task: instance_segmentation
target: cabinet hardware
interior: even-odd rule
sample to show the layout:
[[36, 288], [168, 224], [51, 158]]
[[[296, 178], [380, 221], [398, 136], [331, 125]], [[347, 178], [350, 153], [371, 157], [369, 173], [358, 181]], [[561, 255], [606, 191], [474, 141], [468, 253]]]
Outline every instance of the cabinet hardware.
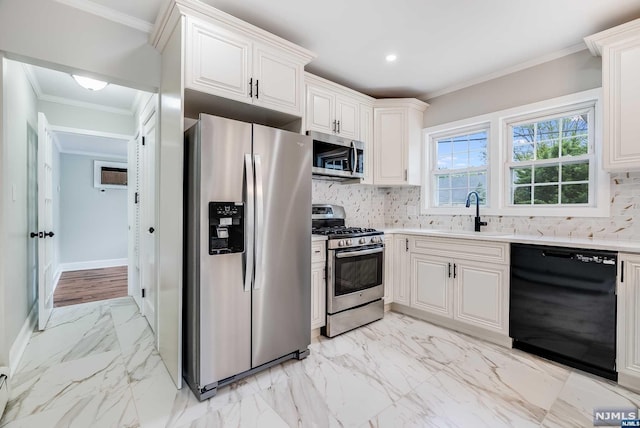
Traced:
[[256, 99], [260, 98], [259, 97], [259, 81], [257, 78], [256, 83]]
[[453, 277], [454, 279], [457, 278], [457, 266], [454, 262], [453, 266], [454, 270], [453, 271]]
[[333, 128], [332, 130], [335, 134], [336, 132], [336, 125], [337, 121], [335, 119], [333, 122]]
[[148, 229], [149, 233], [153, 234], [155, 230], [153, 227], [151, 227]]
[[34, 238], [39, 237], [39, 233], [35, 232], [31, 232], [30, 234], [30, 238]]
[[452, 275], [451, 271], [451, 267], [452, 267], [451, 263], [448, 263], [448, 276], [450, 279]]
[[146, 143], [145, 136], [142, 136], [142, 146], [145, 146]]
[[138, 204], [139, 202], [139, 192], [135, 192], [134, 201], [135, 204]]
[[249, 85], [249, 97], [252, 98], [253, 98], [253, 80], [254, 79], [250, 78]]
[[405, 251], [408, 252], [409, 250], [408, 238], [405, 238]]
[[141, 291], [142, 298], [145, 298], [146, 296], [145, 288], [142, 288]]
[[339, 135], [340, 131], [340, 122], [338, 119], [337, 124], [337, 132]]
[[621, 263], [621, 277], [620, 282], [623, 283], [624, 283], [624, 260], [622, 260]]
[[408, 171], [406, 168], [404, 171], [404, 180], [407, 181], [408, 179]]
[[51, 237], [55, 236], [54, 235], [54, 232], [50, 231], [51, 232], [46, 232], [45, 230], [44, 234], [44, 238]]

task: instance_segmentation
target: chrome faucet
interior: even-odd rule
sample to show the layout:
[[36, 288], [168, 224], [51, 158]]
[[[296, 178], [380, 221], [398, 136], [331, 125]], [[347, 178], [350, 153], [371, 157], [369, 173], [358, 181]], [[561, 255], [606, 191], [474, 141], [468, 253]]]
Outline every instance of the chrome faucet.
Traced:
[[480, 198], [477, 192], [476, 191], [472, 191], [467, 195], [466, 204], [466, 208], [470, 207], [471, 201], [471, 196], [475, 194], [476, 204], [476, 211], [475, 224], [474, 228], [475, 232], [480, 232], [481, 230], [481, 226], [487, 226], [487, 222], [482, 222], [480, 217], [479, 210]]

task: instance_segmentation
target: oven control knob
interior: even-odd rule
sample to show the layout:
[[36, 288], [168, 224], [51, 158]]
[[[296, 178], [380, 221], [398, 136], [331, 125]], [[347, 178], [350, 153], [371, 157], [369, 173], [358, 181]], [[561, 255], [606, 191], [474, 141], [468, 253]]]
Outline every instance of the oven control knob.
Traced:
[[340, 247], [343, 247], [345, 245], [345, 241], [344, 240], [340, 240], [338, 243], [339, 248]]
[[353, 242], [351, 239], [348, 239], [346, 242], [347, 245], [350, 246], [354, 243]]
[[360, 244], [364, 244], [366, 243], [366, 239], [364, 238], [360, 238], [359, 242]]

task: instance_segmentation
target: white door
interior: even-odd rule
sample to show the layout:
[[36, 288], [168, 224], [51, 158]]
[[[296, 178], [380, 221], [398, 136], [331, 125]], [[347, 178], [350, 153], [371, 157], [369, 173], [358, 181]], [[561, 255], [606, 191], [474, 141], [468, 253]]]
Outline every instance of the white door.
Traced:
[[297, 61], [286, 57], [283, 53], [255, 43], [254, 48], [253, 76], [255, 85], [253, 93], [255, 104], [271, 109], [299, 116], [303, 114], [302, 82], [303, 66]]
[[358, 140], [359, 128], [359, 123], [358, 102], [344, 98], [336, 98], [336, 108], [337, 130], [337, 134], [344, 137]]
[[336, 128], [336, 122], [334, 112], [335, 98], [331, 93], [320, 88], [312, 86], [307, 86], [307, 98], [306, 125], [307, 129], [330, 134], [335, 132]]
[[52, 171], [52, 137], [46, 117], [43, 113], [38, 113], [38, 230], [40, 234], [38, 249], [38, 273], [39, 329], [44, 330], [53, 309], [53, 240], [54, 234], [53, 229], [53, 206]]
[[156, 331], [157, 280], [156, 251], [156, 237], [155, 228], [157, 224], [156, 217], [156, 117], [155, 110], [143, 126], [143, 133], [144, 143], [142, 147], [141, 177], [142, 181], [140, 196], [140, 212], [141, 216], [140, 229], [140, 256], [142, 311], [153, 331]]
[[128, 198], [129, 202], [128, 223], [129, 228], [128, 241], [129, 260], [128, 267], [128, 292], [134, 299], [139, 308], [142, 310], [141, 290], [140, 281], [140, 254], [139, 250], [140, 210], [140, 204], [138, 201], [140, 193], [140, 179], [139, 181], [141, 147], [142, 143], [142, 136], [141, 133], [128, 143]]
[[446, 258], [435, 256], [419, 254], [411, 254], [411, 268], [410, 272], [411, 280], [411, 306], [425, 311], [447, 317], [452, 317], [452, 307], [451, 278], [454, 273], [455, 268], [452, 260]]
[[405, 129], [406, 131], [407, 115], [406, 110], [401, 108], [376, 108], [374, 111], [374, 130], [375, 134], [374, 139], [375, 143], [374, 148], [374, 183], [382, 185], [393, 185], [406, 183], [406, 162], [405, 160], [407, 143]]
[[409, 265], [408, 238], [404, 236], [396, 236], [393, 241], [394, 265], [393, 269], [395, 281], [393, 285], [393, 302], [409, 306], [410, 302], [410, 293], [408, 273]]

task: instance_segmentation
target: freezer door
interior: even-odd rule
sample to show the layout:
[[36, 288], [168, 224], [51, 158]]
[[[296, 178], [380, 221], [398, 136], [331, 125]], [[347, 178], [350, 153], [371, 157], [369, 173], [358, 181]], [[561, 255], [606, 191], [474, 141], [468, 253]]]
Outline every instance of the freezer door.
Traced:
[[255, 255], [256, 265], [252, 304], [252, 367], [258, 366], [295, 351], [307, 349], [310, 341], [311, 221], [311, 181], [312, 139], [306, 136], [253, 124], [253, 146], [256, 188], [256, 226]]
[[[232, 202], [245, 202], [245, 218], [252, 203], [246, 205], [247, 195], [252, 198], [252, 189], [246, 190], [247, 174], [253, 174], [245, 168], [245, 155], [251, 155], [251, 124], [202, 114], [200, 118], [200, 219], [199, 242], [200, 252], [200, 299], [199, 303], [200, 313], [200, 385], [204, 386], [250, 369], [251, 341], [251, 290], [245, 290], [244, 282], [247, 242], [245, 242], [245, 253], [209, 255], [209, 201]], [[245, 221], [245, 241], [252, 239], [252, 225]]]

